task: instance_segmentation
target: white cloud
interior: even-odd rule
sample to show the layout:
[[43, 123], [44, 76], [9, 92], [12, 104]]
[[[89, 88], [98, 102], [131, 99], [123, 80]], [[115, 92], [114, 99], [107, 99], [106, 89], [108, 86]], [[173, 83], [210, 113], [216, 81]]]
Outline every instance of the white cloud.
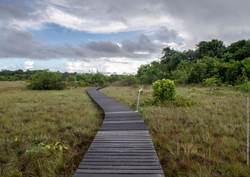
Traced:
[[33, 64], [34, 66], [34, 61], [25, 61], [24, 64], [24, 66], [23, 66], [25, 70], [29, 69], [33, 69], [34, 68]]
[[[87, 3], [83, 6], [71, 7], [66, 4], [69, 2], [50, 1], [53, 3], [36, 2], [38, 7], [42, 5], [42, 9], [40, 8], [34, 9], [35, 11], [27, 15], [31, 16], [35, 16], [38, 18], [31, 18], [27, 20], [19, 19], [14, 19], [8, 22], [8, 25], [12, 27], [21, 29], [23, 30], [27, 28], [38, 30], [45, 28], [44, 24], [50, 23], [54, 23], [69, 29], [89, 32], [90, 33], [111, 33], [131, 31], [138, 30], [148, 30], [152, 28], [155, 29], [159, 26], [168, 24], [170, 25], [173, 21], [169, 16], [165, 15], [158, 15], [157, 17], [152, 13], [147, 13], [143, 12], [143, 7], [138, 8], [134, 7], [131, 14], [127, 11], [121, 10], [111, 14], [108, 12], [111, 6], [110, 2], [105, 3], [101, 2], [99, 3], [99, 7], [93, 7], [93, 4], [89, 4]], [[145, 8], [152, 8], [147, 3]], [[66, 8], [59, 8], [58, 5], [64, 6]], [[135, 13], [135, 15], [131, 15]]]
[[68, 72], [72, 72], [85, 73], [90, 71], [91, 72], [96, 72], [96, 70], [97, 72], [96, 67], [89, 63], [82, 61], [66, 61], [65, 71], [66, 70]]
[[149, 52], [133, 52], [136, 54], [149, 54]]
[[[146, 64], [150, 62], [146, 61], [135, 61], [128, 58], [123, 57], [123, 58], [116, 57], [106, 58], [101, 57], [101, 58], [94, 60], [90, 60], [90, 62], [80, 61], [63, 61], [65, 64], [65, 68], [64, 70], [68, 72], [88, 73], [91, 72], [100, 72], [109, 75], [114, 73], [119, 74], [127, 73], [128, 74], [135, 74], [137, 70], [137, 68], [142, 64]], [[158, 58], [153, 58], [152, 61], [157, 59]]]

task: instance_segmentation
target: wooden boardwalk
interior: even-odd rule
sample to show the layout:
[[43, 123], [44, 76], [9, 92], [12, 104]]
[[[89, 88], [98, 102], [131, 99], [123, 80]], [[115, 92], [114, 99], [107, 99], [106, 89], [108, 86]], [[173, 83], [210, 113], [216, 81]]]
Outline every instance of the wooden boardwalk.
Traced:
[[102, 108], [105, 113], [105, 119], [99, 131], [93, 141], [75, 173], [74, 177], [164, 177], [164, 175], [146, 125], [138, 113], [134, 112], [133, 110], [121, 103], [103, 94], [97, 90], [104, 87], [97, 87], [86, 90], [93, 100]]

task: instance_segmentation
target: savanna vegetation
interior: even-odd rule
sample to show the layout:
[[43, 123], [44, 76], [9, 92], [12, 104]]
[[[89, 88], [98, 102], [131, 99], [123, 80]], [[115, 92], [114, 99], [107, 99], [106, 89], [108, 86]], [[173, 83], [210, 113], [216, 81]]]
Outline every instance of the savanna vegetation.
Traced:
[[103, 117], [102, 112], [91, 99], [86, 92], [87, 87], [83, 88], [70, 88], [58, 91], [53, 90], [51, 91], [28, 90], [24, 82], [20, 81], [11, 82], [9, 81], [1, 81], [0, 84], [0, 170], [0, 176], [6, 177], [27, 176], [42, 176], [46, 177], [55, 176], [73, 176], [76, 170], [102, 123]]
[[87, 88], [104, 85], [110, 86], [99, 91], [136, 110], [138, 89], [142, 88], [139, 111], [148, 128], [162, 166], [166, 176], [250, 176], [246, 160], [247, 127], [246, 122], [246, 98], [250, 92], [250, 40], [240, 40], [226, 47], [221, 40], [213, 40], [211, 41], [202, 41], [196, 45], [196, 49], [181, 52], [167, 47], [163, 49], [161, 59], [139, 67], [136, 75], [115, 75], [107, 76], [101, 73], [70, 73], [52, 72], [48, 70], [28, 71], [19, 70], [15, 71], [4, 70], [0, 71], [0, 176], [72, 176], [102, 123], [102, 111], [92, 101], [86, 93]]
[[160, 106], [144, 104], [145, 100], [151, 99], [154, 92], [153, 87], [146, 85], [141, 86], [115, 87], [107, 87], [99, 91], [113, 98], [130, 107], [135, 110], [136, 108], [136, 101], [138, 94], [138, 88], [144, 88], [141, 93], [139, 110], [140, 114], [148, 128], [159, 159], [163, 169], [165, 176], [200, 176], [204, 177], [213, 176], [250, 176], [249, 168], [247, 165], [247, 141], [246, 106], [247, 102], [246, 97], [250, 94], [234, 88], [224, 87], [218, 87], [186, 86], [180, 85], [176, 87], [177, 96], [182, 96], [189, 100], [195, 101], [197, 104], [192, 106], [186, 105], [164, 104]]

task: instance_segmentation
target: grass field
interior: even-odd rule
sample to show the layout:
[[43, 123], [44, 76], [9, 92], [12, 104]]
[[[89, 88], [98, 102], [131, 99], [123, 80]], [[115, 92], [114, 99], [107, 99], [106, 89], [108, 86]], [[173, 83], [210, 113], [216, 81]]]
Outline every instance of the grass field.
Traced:
[[86, 91], [87, 88], [73, 88], [61, 91], [33, 91], [25, 89], [24, 82], [0, 82], [0, 176], [16, 176], [42, 176], [46, 177], [59, 176], [73, 176], [74, 173], [101, 125], [103, 117], [102, 112], [93, 102], [87, 94]]
[[[231, 88], [221, 87], [182, 87], [177, 87], [177, 94], [198, 102], [198, 106], [188, 107], [167, 107], [145, 106], [140, 113], [148, 128], [164, 172], [165, 176], [198, 176], [203, 177], [218, 176], [250, 176], [249, 166], [247, 166], [247, 109], [246, 107], [248, 94], [242, 92]], [[141, 88], [145, 89], [141, 95], [141, 101], [152, 96], [152, 88], [149, 86], [141, 86], [139, 87], [109, 87], [99, 90], [103, 93], [121, 102], [135, 110], [134, 104], [138, 96], [138, 90]]]
[[[73, 175], [85, 153], [102, 123], [102, 112], [86, 93], [86, 88], [72, 88], [61, 91], [32, 91], [25, 89], [24, 82], [0, 82], [0, 176], [69, 176]], [[176, 90], [178, 94], [198, 102], [198, 106], [188, 107], [167, 107], [143, 106], [140, 113], [148, 128], [166, 177], [167, 176], [250, 176], [246, 158], [247, 126], [246, 97], [250, 95], [231, 88], [220, 87], [220, 88], [178, 86]], [[112, 86], [99, 90], [105, 94], [135, 109], [135, 103], [137, 99], [139, 89], [143, 88], [140, 100], [150, 98], [152, 94], [152, 86], [128, 87], [116, 87]]]

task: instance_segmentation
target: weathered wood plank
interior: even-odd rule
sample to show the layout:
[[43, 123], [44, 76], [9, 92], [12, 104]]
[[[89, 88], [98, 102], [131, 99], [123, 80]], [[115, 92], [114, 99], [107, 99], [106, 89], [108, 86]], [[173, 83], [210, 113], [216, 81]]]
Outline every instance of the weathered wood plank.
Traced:
[[100, 170], [94, 169], [77, 169], [76, 172], [78, 173], [82, 172], [80, 173], [91, 173], [100, 174], [104, 173], [107, 174], [105, 173], [112, 174], [162, 174], [162, 170], [161, 169], [159, 170], [122, 170], [124, 169], [118, 170], [112, 170], [106, 169], [108, 170], [98, 169]]
[[164, 177], [164, 175], [162, 174], [81, 174], [75, 173], [74, 177]]
[[84, 165], [80, 164], [78, 168], [79, 169], [90, 169], [107, 170], [107, 169], [114, 170], [161, 170], [161, 167], [157, 165], [157, 166], [150, 165], [144, 166], [130, 166], [132, 165], [126, 166], [110, 166], [104, 165], [100, 166], [92, 165]]
[[119, 162], [121, 161], [117, 162], [109, 162], [111, 161], [107, 162], [106, 161], [104, 162], [92, 162], [86, 161], [88, 162], [81, 162], [80, 165], [94, 165], [109, 166], [125, 166], [129, 165], [138, 166], [146, 166], [150, 165], [153, 166], [157, 165], [158, 166], [160, 165], [158, 161], [148, 161], [141, 163], [143, 162], [135, 162], [131, 161]]
[[83, 159], [82, 158], [82, 162], [141, 162], [139, 163], [148, 162], [159, 162], [158, 158], [153, 157], [149, 158], [144, 157], [140, 158], [135, 158], [137, 157], [131, 158], [133, 157], [127, 158], [129, 157], [125, 158], [120, 158], [122, 157], [118, 158], [119, 157], [107, 158], [108, 157], [104, 158], [91, 157], [87, 157]]

